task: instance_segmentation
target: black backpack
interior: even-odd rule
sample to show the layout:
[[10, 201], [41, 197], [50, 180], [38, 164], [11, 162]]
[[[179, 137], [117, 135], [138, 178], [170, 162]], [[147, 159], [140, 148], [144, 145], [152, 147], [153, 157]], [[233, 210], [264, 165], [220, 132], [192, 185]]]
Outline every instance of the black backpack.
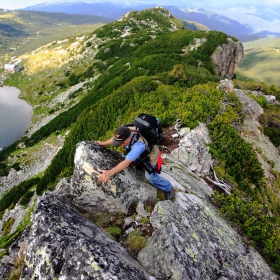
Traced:
[[130, 148], [134, 143], [138, 141], [140, 135], [141, 136], [145, 138], [145, 139], [148, 143], [148, 145], [146, 149], [145, 154], [149, 154], [152, 150], [155, 144], [162, 140], [163, 136], [162, 126], [159, 120], [159, 119], [152, 115], [142, 113], [135, 118], [132, 124], [128, 124], [125, 126], [135, 126], [136, 130], [129, 145]]

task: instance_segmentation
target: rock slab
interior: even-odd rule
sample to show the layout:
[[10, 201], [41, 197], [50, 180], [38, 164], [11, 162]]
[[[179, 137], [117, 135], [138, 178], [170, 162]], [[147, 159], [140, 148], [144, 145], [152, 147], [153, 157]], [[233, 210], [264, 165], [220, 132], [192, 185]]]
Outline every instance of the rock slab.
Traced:
[[112, 240], [92, 223], [83, 216], [70, 204], [56, 192], [48, 192], [40, 198], [34, 212], [26, 252], [25, 260], [21, 275], [21, 280], [38, 279], [53, 280], [51, 279], [65, 280], [94, 279], [103, 280], [107, 279], [118, 280], [116, 279], [128, 280], [135, 279], [144, 280], [149, 279], [149, 275], [141, 265], [130, 256], [120, 244]]

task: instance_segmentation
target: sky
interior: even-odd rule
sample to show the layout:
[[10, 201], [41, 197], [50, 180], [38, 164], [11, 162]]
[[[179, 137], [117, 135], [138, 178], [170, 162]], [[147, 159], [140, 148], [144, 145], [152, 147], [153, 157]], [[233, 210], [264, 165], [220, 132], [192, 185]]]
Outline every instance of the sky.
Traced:
[[229, 3], [233, 3], [231, 4], [235, 6], [241, 5], [244, 6], [244, 4], [249, 5], [254, 5], [258, 4], [263, 5], [280, 5], [280, 0], [236, 0], [232, 1], [218, 0], [201, 0], [195, 1], [181, 0], [90, 0], [92, 1], [86, 0], [1, 0], [0, 8], [13, 10], [14, 9], [19, 9], [35, 5], [44, 3], [59, 2], [98, 2], [123, 3], [123, 4], [127, 1], [127, 4], [144, 3], [162, 5], [171, 5], [181, 7], [203, 7], [224, 8], [230, 5]]

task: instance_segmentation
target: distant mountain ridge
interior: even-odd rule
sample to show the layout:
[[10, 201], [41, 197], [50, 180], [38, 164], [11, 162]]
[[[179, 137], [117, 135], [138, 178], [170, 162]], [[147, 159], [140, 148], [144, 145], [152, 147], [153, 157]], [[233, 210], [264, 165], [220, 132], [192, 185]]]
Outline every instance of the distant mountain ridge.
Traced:
[[[204, 8], [183, 8], [175, 6], [160, 5], [164, 8], [168, 9], [175, 17], [186, 20], [195, 21], [206, 26], [212, 30], [217, 30], [236, 37], [237, 38], [242, 41], [248, 41], [253, 40], [271, 35], [280, 37], [280, 10], [277, 6], [270, 9], [266, 6], [258, 5], [253, 7], [239, 7], [220, 10], [206, 7]], [[105, 17], [113, 19], [119, 19], [125, 14], [130, 11], [137, 10], [141, 10], [158, 6], [157, 4], [141, 4], [137, 5], [115, 4], [109, 2], [95, 3], [77, 3], [66, 2], [62, 3], [46, 3], [25, 8], [24, 10], [29, 10], [53, 12], [60, 12], [72, 14], [74, 13], [81, 14], [87, 14]]]

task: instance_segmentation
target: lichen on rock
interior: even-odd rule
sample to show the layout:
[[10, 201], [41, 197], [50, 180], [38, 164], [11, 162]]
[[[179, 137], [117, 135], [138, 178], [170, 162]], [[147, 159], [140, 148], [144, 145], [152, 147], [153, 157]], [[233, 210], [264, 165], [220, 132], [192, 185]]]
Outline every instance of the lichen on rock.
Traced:
[[34, 212], [33, 223], [30, 231], [26, 253], [25, 263], [21, 275], [21, 279], [68, 279], [96, 279], [100, 280], [104, 279], [125, 279], [129, 280], [134, 279], [144, 280], [149, 279], [149, 275], [138, 262], [131, 258], [122, 246], [117, 242], [112, 240], [92, 223], [84, 217], [70, 204], [56, 192], [48, 192], [40, 198]]

